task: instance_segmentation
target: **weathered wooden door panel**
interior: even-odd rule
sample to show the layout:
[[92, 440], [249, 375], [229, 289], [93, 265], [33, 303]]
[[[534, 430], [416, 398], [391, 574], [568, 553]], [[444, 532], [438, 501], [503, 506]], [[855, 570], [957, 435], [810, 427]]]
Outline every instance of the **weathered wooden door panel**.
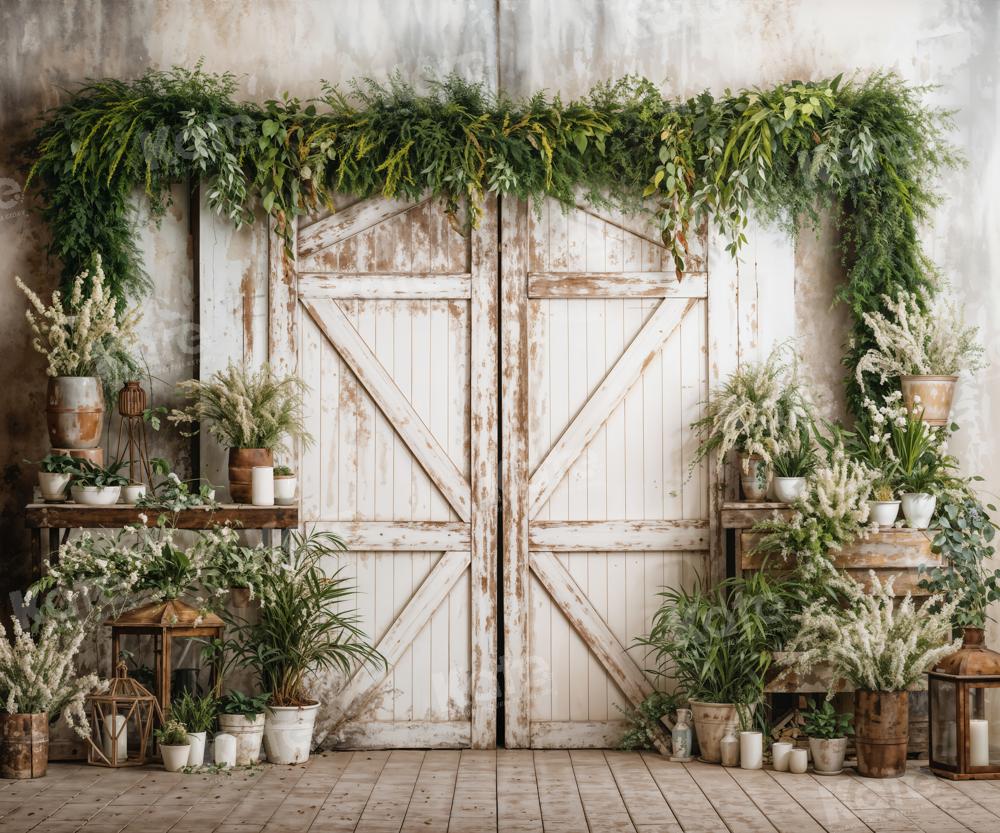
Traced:
[[457, 233], [437, 204], [373, 200], [355, 204], [297, 231], [298, 262], [287, 281], [295, 306], [271, 302], [290, 322], [295, 362], [309, 389], [305, 411], [315, 445], [301, 452], [302, 514], [305, 527], [339, 532], [352, 548], [340, 561], [357, 582], [361, 624], [388, 660], [388, 670], [359, 669], [349, 681], [330, 676], [323, 694], [331, 715], [317, 736], [340, 746], [492, 746], [495, 741], [495, 526], [497, 449], [496, 402], [496, 213], [491, 204], [480, 228], [467, 237]]
[[642, 656], [625, 650], [649, 625], [660, 587], [685, 583], [704, 568], [709, 545], [708, 477], [705, 465], [689, 467], [697, 444], [688, 427], [698, 417], [707, 392], [707, 276], [702, 252], [692, 258], [693, 270], [678, 281], [667, 252], [635, 217], [603, 216], [583, 207], [568, 213], [549, 203], [538, 216], [523, 206], [505, 204], [503, 234], [503, 375], [506, 742], [511, 746], [609, 745], [622, 733], [622, 708], [641, 702], [653, 689], [640, 667]]

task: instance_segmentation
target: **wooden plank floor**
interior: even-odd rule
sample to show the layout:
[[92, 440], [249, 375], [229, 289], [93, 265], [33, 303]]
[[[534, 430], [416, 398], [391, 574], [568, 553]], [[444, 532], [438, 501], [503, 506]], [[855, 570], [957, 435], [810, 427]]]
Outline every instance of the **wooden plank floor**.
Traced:
[[675, 764], [657, 755], [594, 750], [550, 751], [426, 751], [324, 752], [302, 767], [263, 766], [254, 770], [212, 775], [169, 774], [158, 768], [111, 770], [75, 764], [51, 764], [48, 777], [31, 781], [0, 781], [0, 833], [392, 833], [422, 831], [433, 833], [619, 833], [968, 833], [1000, 833], [1000, 783], [985, 781], [957, 783], [939, 780], [914, 763], [902, 780], [868, 780], [849, 773], [834, 777], [726, 769], [699, 763]]

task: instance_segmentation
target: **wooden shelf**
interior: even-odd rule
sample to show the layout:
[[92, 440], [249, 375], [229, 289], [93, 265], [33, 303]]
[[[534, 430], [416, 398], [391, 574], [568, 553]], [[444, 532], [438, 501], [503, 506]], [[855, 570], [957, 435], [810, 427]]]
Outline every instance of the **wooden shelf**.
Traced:
[[179, 529], [199, 530], [226, 524], [245, 529], [293, 529], [299, 526], [299, 514], [297, 505], [265, 507], [237, 504], [221, 504], [213, 508], [204, 507], [181, 510], [177, 513], [127, 504], [120, 504], [104, 507], [87, 506], [74, 503], [37, 503], [28, 505], [25, 510], [26, 526], [31, 529], [114, 528], [144, 523], [140, 516], [145, 516], [147, 526], [155, 526], [159, 517], [165, 514], [171, 517], [174, 526]]

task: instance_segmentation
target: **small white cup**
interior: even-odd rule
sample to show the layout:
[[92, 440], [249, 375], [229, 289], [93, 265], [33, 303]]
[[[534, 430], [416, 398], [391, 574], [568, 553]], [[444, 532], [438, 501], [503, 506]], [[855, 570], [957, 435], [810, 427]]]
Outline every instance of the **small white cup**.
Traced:
[[794, 746], [791, 742], [776, 742], [772, 744], [772, 760], [774, 770], [780, 772], [787, 772], [789, 767], [789, 758]]
[[789, 772], [797, 774], [803, 774], [807, 772], [808, 768], [808, 750], [800, 748], [796, 748], [790, 751], [789, 760]]

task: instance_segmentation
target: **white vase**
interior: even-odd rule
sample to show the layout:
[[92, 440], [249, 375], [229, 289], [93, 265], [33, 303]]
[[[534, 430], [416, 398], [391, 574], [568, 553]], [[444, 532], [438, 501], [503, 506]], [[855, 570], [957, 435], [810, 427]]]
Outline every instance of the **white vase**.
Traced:
[[773, 482], [774, 492], [776, 499], [780, 502], [789, 503], [793, 503], [800, 499], [804, 496], [806, 489], [806, 477], [774, 477]]
[[896, 500], [888, 501], [882, 501], [870, 500], [868, 503], [870, 511], [869, 521], [876, 523], [881, 527], [892, 527], [897, 519], [900, 507], [900, 501]]
[[762, 765], [763, 743], [763, 737], [761, 732], [757, 731], [740, 731], [740, 769], [760, 769]]
[[795, 745], [790, 742], [782, 741], [773, 743], [771, 748], [772, 756], [772, 762], [774, 770], [780, 772], [788, 772], [790, 754]]
[[[241, 715], [220, 714], [218, 718], [220, 729], [225, 733], [233, 736], [236, 742], [235, 759], [235, 764], [242, 767], [259, 762], [265, 720], [264, 714], [259, 714], [252, 718], [247, 718]], [[216, 755], [218, 758], [218, 736], [216, 736]]]
[[219, 732], [214, 735], [212, 743], [214, 755], [213, 759], [216, 765], [222, 766], [228, 768], [236, 765], [236, 760], [237, 742], [234, 736], [225, 732]]
[[203, 765], [204, 761], [207, 732], [203, 731], [199, 732], [188, 732], [188, 736], [190, 743], [190, 750], [188, 760], [188, 765], [194, 767], [199, 767]]
[[812, 757], [814, 770], [817, 774], [830, 775], [838, 774], [842, 771], [847, 745], [847, 737], [843, 738], [827, 739], [809, 738], [810, 753]]
[[789, 757], [789, 771], [796, 774], [803, 774], [807, 772], [808, 768], [808, 750], [801, 748], [796, 748], [791, 750]]
[[168, 745], [160, 744], [160, 749], [161, 755], [165, 769], [169, 772], [177, 772], [187, 765], [190, 752], [190, 744], [176, 745]]
[[138, 499], [146, 495], [146, 485], [141, 483], [131, 483], [123, 488], [123, 502], [126, 504], [135, 504]]
[[251, 491], [251, 503], [255, 506], [274, 506], [275, 500], [273, 466], [254, 466], [252, 470]]
[[902, 496], [902, 510], [910, 528], [917, 529], [926, 529], [930, 524], [936, 505], [936, 496], [926, 493], [907, 493]]
[[73, 485], [71, 489], [72, 500], [77, 503], [90, 506], [112, 506], [118, 502], [121, 492], [121, 486], [106, 486], [102, 487]]
[[297, 764], [306, 762], [309, 757], [315, 721], [319, 703], [300, 707], [269, 707], [264, 728], [264, 744], [268, 762], [276, 764]]
[[279, 505], [293, 505], [295, 501], [297, 488], [297, 475], [275, 475], [273, 488], [274, 490], [274, 502]]
[[39, 485], [42, 497], [46, 501], [58, 502], [65, 501], [67, 497], [66, 490], [72, 476], [68, 473], [48, 472], [39, 472]]

